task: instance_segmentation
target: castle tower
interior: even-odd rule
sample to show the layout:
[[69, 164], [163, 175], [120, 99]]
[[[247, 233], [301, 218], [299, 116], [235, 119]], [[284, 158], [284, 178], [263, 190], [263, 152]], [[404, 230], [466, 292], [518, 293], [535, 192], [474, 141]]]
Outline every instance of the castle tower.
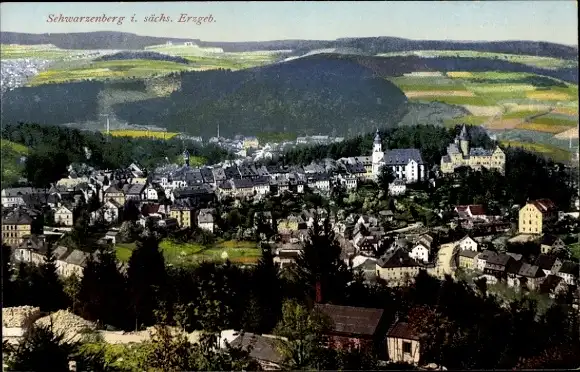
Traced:
[[469, 139], [468, 133], [465, 125], [463, 125], [461, 132], [459, 136], [459, 141], [460, 147], [462, 152], [465, 157], [469, 156], [469, 152], [470, 148]]
[[372, 161], [372, 175], [377, 176], [384, 160], [384, 153], [382, 150], [382, 142], [379, 133], [378, 129], [377, 129], [373, 144]]
[[190, 157], [189, 153], [187, 149], [185, 149], [183, 153], [184, 162], [185, 166], [189, 167], [190, 163]]

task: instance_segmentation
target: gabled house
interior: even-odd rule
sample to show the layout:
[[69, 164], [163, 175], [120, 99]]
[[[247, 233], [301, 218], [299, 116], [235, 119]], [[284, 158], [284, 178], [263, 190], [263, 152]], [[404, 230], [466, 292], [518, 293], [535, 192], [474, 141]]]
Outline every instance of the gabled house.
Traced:
[[415, 333], [410, 325], [406, 322], [396, 321], [387, 333], [387, 345], [389, 360], [396, 363], [401, 363], [418, 364], [420, 360], [420, 355], [421, 349], [419, 336]]
[[26, 237], [34, 233], [40, 233], [42, 230], [42, 221], [40, 218], [39, 220], [40, 212], [20, 206], [2, 216], [2, 242], [12, 247], [16, 247], [22, 243]]
[[317, 303], [315, 309], [330, 318], [333, 325], [329, 335], [329, 343], [331, 347], [341, 349], [357, 348], [360, 349], [368, 349], [374, 346], [378, 346], [383, 342], [386, 331], [383, 316], [384, 310], [380, 309], [323, 304]]
[[458, 241], [459, 248], [462, 250], [468, 250], [476, 252], [478, 251], [478, 243], [474, 240], [468, 235], [465, 236], [465, 237]]
[[564, 249], [566, 247], [565, 243], [561, 239], [554, 235], [550, 234], [543, 234], [539, 241], [541, 249], [541, 253], [547, 254], [554, 250]]
[[[68, 250], [59, 257], [56, 261], [57, 273], [61, 276], [68, 277], [74, 274], [75, 275], [80, 278], [82, 277], [84, 268], [86, 265], [86, 261], [90, 254], [79, 250]], [[64, 248], [63, 246], [58, 248]]]
[[284, 356], [280, 353], [277, 341], [278, 336], [266, 335], [260, 335], [247, 332], [237, 336], [235, 339], [230, 342], [231, 346], [245, 350], [250, 351], [250, 357], [257, 361], [260, 366], [263, 370], [277, 370], [288, 369], [284, 367]]
[[164, 194], [164, 190], [163, 189], [160, 185], [154, 184], [150, 184], [145, 187], [144, 192], [144, 199], [146, 200], [153, 201], [157, 201], [161, 198], [159, 197]]
[[197, 216], [197, 223], [198, 227], [202, 229], [213, 233], [214, 231], [214, 227], [215, 227], [213, 214], [215, 213], [215, 209], [200, 209]]
[[179, 227], [184, 228], [191, 228], [195, 226], [195, 207], [185, 204], [175, 204], [171, 206], [170, 217], [176, 219]]
[[464, 220], [470, 220], [487, 221], [488, 217], [487, 217], [484, 206], [479, 204], [477, 205], [460, 205], [456, 206], [454, 210], [458, 214], [459, 219]]
[[556, 206], [550, 199], [537, 199], [539, 200], [528, 201], [526, 205], [519, 210], [518, 229], [521, 234], [542, 234], [545, 224], [553, 221], [557, 219], [558, 211]]
[[72, 226], [74, 225], [72, 208], [69, 208], [64, 205], [62, 205], [56, 209], [54, 213], [54, 221], [56, 225]]
[[395, 249], [388, 252], [378, 260], [376, 268], [377, 272], [377, 277], [386, 281], [388, 286], [397, 286], [404, 285], [408, 282], [414, 280], [415, 277], [424, 266], [424, 265], [410, 257], [405, 249]]
[[562, 278], [566, 284], [571, 285], [576, 285], [578, 280], [579, 274], [579, 265], [577, 262], [569, 261], [564, 261], [561, 266], [557, 271], [553, 269], [553, 273], [558, 276]]
[[409, 253], [409, 256], [415, 260], [425, 262], [425, 263], [429, 261], [430, 255], [430, 248], [429, 248], [423, 243], [418, 243], [413, 247]]
[[563, 263], [561, 260], [554, 256], [549, 255], [545, 254], [540, 254], [536, 259], [534, 263], [536, 266], [540, 267], [546, 276], [553, 274], [559, 271]]
[[463, 269], [472, 270], [476, 267], [476, 265], [478, 253], [477, 251], [469, 250], [461, 250], [458, 255], [458, 266]]
[[548, 275], [544, 281], [540, 284], [539, 289], [540, 293], [544, 294], [548, 294], [553, 300], [558, 294], [563, 293], [568, 289], [568, 286], [564, 280], [560, 276], [554, 275]]
[[44, 258], [47, 248], [47, 244], [44, 235], [30, 235], [23, 239], [23, 241], [18, 247], [14, 249], [14, 257], [15, 261], [20, 262], [30, 263], [34, 265], [38, 265], [44, 262]]
[[146, 186], [145, 184], [134, 183], [132, 184], [126, 184], [124, 185], [122, 190], [125, 196], [126, 201], [130, 200], [134, 200], [138, 201], [143, 200], [147, 197], [145, 192]]
[[113, 199], [109, 199], [98, 210], [91, 213], [91, 223], [94, 224], [98, 222], [110, 224], [117, 223], [119, 220], [121, 212], [123, 207]]
[[115, 185], [114, 184], [110, 186], [104, 191], [104, 199], [107, 200], [111, 200], [115, 201], [118, 205], [125, 205], [126, 199], [125, 195], [122, 189], [120, 189]]

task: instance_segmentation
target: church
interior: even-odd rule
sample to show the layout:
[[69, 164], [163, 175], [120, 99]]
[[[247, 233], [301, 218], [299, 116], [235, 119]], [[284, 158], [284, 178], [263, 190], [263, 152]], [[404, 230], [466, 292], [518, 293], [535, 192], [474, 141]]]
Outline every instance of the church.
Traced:
[[382, 142], [378, 130], [377, 131], [374, 139], [372, 157], [372, 174], [375, 179], [378, 177], [382, 166], [386, 166], [391, 167], [396, 178], [403, 180], [407, 183], [413, 183], [426, 180], [426, 166], [418, 149], [397, 149], [387, 150], [383, 152], [382, 147]]
[[447, 149], [447, 155], [443, 156], [441, 160], [441, 172], [445, 174], [454, 173], [456, 168], [464, 166], [469, 167], [475, 170], [479, 170], [483, 167], [492, 170], [496, 170], [503, 174], [505, 171], [505, 154], [498, 145], [494, 150], [489, 150], [481, 148], [470, 148], [470, 141], [466, 126], [464, 125], [459, 135], [455, 139], [454, 143], [450, 144]]

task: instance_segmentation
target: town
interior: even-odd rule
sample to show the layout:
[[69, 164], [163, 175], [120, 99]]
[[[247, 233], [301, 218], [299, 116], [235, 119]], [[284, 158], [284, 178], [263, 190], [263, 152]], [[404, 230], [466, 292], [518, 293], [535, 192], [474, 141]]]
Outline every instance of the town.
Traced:
[[[420, 307], [396, 311], [351, 304], [357, 300], [345, 301], [339, 272], [346, 270], [356, 274], [343, 285], [359, 288], [382, 288], [386, 291], [432, 285], [437, 281], [462, 283], [475, 292], [496, 296], [500, 308], [514, 299], [534, 298], [540, 307], [563, 302], [577, 315], [580, 300], [578, 250], [578, 189], [563, 208], [548, 198], [528, 199], [522, 204], [492, 206], [491, 199], [475, 204], [442, 205], [432, 202], [438, 193], [464, 187], [461, 180], [473, 174], [509, 175], [505, 152], [497, 146], [487, 149], [472, 146], [469, 126], [462, 125], [437, 165], [424, 162], [420, 148], [387, 148], [388, 139], [375, 132], [370, 153], [352, 157], [325, 158], [303, 166], [270, 159], [267, 165], [251, 155], [209, 166], [194, 166], [185, 144], [179, 165], [168, 163], [149, 170], [134, 162], [121, 169], [96, 169], [86, 164], [69, 164], [68, 175], [47, 188], [21, 187], [2, 189], [2, 226], [3, 252], [11, 250], [12, 268], [20, 279], [30, 268], [51, 262], [61, 280], [76, 289], [67, 313], [55, 299], [47, 300], [60, 317], [63, 329], [92, 326], [114, 344], [142, 338], [146, 329], [134, 320], [131, 333], [118, 333], [106, 319], [123, 328], [124, 321], [77, 305], [82, 291], [86, 291], [87, 270], [94, 271], [108, 251], [121, 277], [135, 276], [136, 254], [152, 244], [159, 248], [169, 271], [211, 264], [217, 275], [243, 275], [227, 273], [231, 264], [245, 272], [270, 264], [283, 274], [302, 278], [318, 310], [335, 322], [326, 331], [336, 345], [372, 345], [383, 366], [419, 366], [423, 368], [453, 368], [451, 360], [431, 359], [419, 330], [417, 312]], [[220, 327], [221, 337], [242, 348], [256, 342], [261, 346], [248, 353], [265, 369], [279, 369], [288, 366], [273, 340], [277, 337], [260, 332], [268, 326], [226, 319], [224, 324], [236, 324], [252, 334], [239, 334]], [[25, 306], [3, 308], [3, 339], [10, 343], [18, 342], [31, 322], [47, 322], [46, 303], [24, 297], [15, 301]], [[261, 147], [257, 138], [253, 137], [238, 140], [250, 153]], [[153, 326], [155, 319], [142, 314], [143, 326]], [[303, 140], [315, 148], [321, 140]], [[91, 318], [92, 324], [72, 313]], [[291, 321], [283, 311], [281, 322]], [[196, 332], [194, 323], [184, 327]], [[155, 275], [153, 271], [138, 275]]]

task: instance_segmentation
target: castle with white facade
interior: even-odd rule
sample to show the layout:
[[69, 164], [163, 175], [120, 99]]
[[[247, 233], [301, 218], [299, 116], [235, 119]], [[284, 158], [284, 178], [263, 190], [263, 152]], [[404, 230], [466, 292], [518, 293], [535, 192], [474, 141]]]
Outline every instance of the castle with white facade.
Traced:
[[396, 178], [405, 181], [405, 183], [414, 183], [420, 181], [426, 180], [426, 165], [422, 158], [420, 151], [417, 149], [397, 149], [387, 150], [383, 152], [382, 147], [382, 142], [378, 130], [377, 131], [374, 139], [372, 157], [372, 174], [375, 179], [378, 177], [382, 166], [386, 166], [391, 167]]

